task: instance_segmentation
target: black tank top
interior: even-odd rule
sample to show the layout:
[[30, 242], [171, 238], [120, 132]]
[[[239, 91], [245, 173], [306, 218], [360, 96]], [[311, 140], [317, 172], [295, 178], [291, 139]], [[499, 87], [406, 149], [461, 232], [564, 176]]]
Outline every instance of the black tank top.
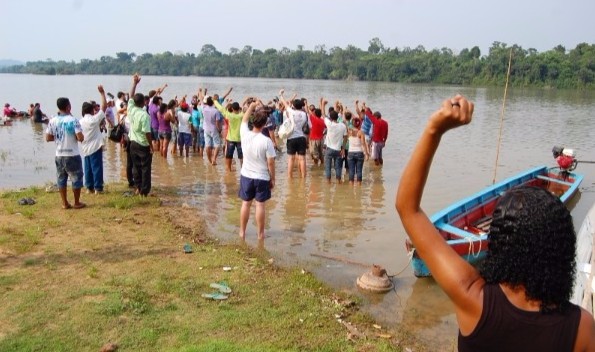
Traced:
[[473, 332], [468, 336], [462, 336], [460, 332], [458, 338], [458, 352], [478, 352], [503, 351], [510, 352], [523, 351], [558, 352], [573, 351], [574, 345], [578, 330], [581, 314], [580, 308], [573, 304], [563, 313], [544, 314], [539, 312], [531, 312], [522, 310], [514, 306], [508, 299], [498, 284], [493, 284], [484, 286], [483, 310], [479, 321]]

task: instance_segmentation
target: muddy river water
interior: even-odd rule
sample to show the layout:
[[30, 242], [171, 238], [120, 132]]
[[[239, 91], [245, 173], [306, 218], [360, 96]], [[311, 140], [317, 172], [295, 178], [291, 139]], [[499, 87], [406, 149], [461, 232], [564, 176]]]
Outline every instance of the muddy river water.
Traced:
[[[265, 248], [280, 263], [305, 267], [334, 288], [355, 293], [363, 297], [366, 309], [383, 324], [404, 324], [411, 333], [437, 350], [450, 350], [456, 340], [457, 328], [452, 306], [444, 294], [432, 279], [416, 279], [410, 270], [404, 243], [406, 235], [394, 208], [395, 193], [403, 167], [428, 117], [445, 98], [460, 92], [476, 103], [474, 120], [469, 126], [447, 133], [436, 156], [423, 201], [424, 209], [430, 214], [493, 183], [502, 103], [503, 89], [396, 84], [392, 83], [185, 77], [143, 77], [138, 90], [144, 92], [168, 82], [165, 98], [194, 93], [198, 86], [208, 87], [209, 91], [222, 93], [230, 86], [234, 87], [231, 97], [240, 100], [247, 95], [256, 95], [265, 100], [273, 99], [280, 87], [316, 102], [322, 95], [330, 101], [340, 100], [351, 109], [355, 98], [380, 111], [389, 124], [389, 136], [382, 169], [366, 162], [362, 187], [325, 183], [322, 167], [315, 167], [309, 160], [307, 179], [287, 178], [286, 155], [281, 152], [276, 161], [277, 183], [271, 200], [267, 203]], [[534, 166], [555, 164], [550, 151], [555, 144], [575, 149], [579, 160], [595, 161], [595, 92], [543, 90], [527, 90], [511, 88], [507, 100], [496, 180], [500, 180]], [[153, 162], [153, 183], [155, 187], [175, 187], [182, 202], [196, 208], [196, 215], [206, 219], [214, 236], [224, 240], [237, 240], [240, 202], [237, 196], [240, 167], [228, 174], [221, 160], [215, 168], [194, 154], [188, 158], [155, 156]], [[96, 85], [103, 84], [108, 92], [128, 91], [131, 79], [126, 76], [54, 76], [0, 75], [0, 96], [3, 103], [8, 102], [19, 110], [25, 110], [30, 103], [39, 102], [47, 115], [54, 114], [56, 97], [70, 97], [75, 115], [84, 100], [99, 100]], [[25, 120], [15, 122], [12, 127], [0, 127], [0, 189], [43, 184], [54, 179], [54, 145], [43, 140], [43, 126]], [[395, 290], [383, 295], [365, 293], [357, 289], [354, 281], [373, 263], [381, 265], [394, 277]], [[586, 176], [580, 191], [570, 204], [577, 228], [594, 200], [595, 164], [583, 163], [576, 170]], [[108, 140], [104, 157], [106, 182], [125, 180], [120, 149]], [[256, 247], [255, 225], [251, 221], [246, 242]]]

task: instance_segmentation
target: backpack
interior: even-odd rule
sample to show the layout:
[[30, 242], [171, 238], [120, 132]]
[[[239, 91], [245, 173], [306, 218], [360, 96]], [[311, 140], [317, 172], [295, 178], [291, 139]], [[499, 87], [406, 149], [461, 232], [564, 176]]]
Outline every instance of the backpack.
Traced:
[[284, 139], [286, 139], [293, 134], [293, 132], [295, 125], [293, 118], [293, 116], [289, 116], [281, 125], [279, 128], [278, 133], [279, 138]]

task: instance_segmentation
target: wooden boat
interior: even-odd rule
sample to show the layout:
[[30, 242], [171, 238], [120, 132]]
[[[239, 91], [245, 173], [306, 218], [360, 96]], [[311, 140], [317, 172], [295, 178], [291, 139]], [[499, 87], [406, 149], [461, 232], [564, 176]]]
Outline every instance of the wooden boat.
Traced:
[[[556, 167], [549, 168], [542, 166], [521, 173], [496, 184], [490, 186], [467, 198], [453, 204], [431, 216], [431, 220], [448, 244], [462, 257], [467, 261], [473, 264], [477, 263], [485, 257], [488, 247], [488, 236], [492, 213], [498, 200], [503, 193], [512, 188], [525, 185], [547, 188], [551, 192], [559, 197], [565, 203], [574, 195], [583, 179], [582, 175], [569, 172]], [[411, 263], [415, 276], [420, 277], [432, 276], [425, 263], [417, 254], [411, 242], [407, 239], [406, 243], [411, 259]]]
[[595, 203], [588, 212], [577, 234], [576, 253], [576, 273], [574, 285], [573, 294], [571, 298], [571, 302], [584, 308], [593, 314], [593, 308], [595, 305], [593, 301], [594, 298], [593, 293], [595, 290], [595, 283], [592, 270], [594, 264], [595, 258], [593, 254], [595, 250], [594, 242], [595, 226]]

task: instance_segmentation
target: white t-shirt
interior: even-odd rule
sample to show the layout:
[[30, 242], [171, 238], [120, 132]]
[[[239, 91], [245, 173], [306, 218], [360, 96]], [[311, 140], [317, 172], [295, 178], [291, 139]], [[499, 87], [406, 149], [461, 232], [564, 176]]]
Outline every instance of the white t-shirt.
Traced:
[[104, 112], [100, 110], [96, 115], [86, 114], [80, 121], [81, 128], [85, 139], [81, 143], [81, 149], [80, 151], [83, 156], [88, 156], [94, 153], [101, 148], [104, 144], [104, 139], [100, 129], [100, 124], [105, 118]]
[[343, 139], [347, 134], [347, 128], [343, 123], [331, 121], [330, 119], [326, 118], [324, 120], [327, 128], [326, 141], [325, 141], [328, 148], [335, 150], [340, 151], [343, 144]]
[[311, 128], [311, 123], [307, 117], [307, 115], [304, 111], [300, 110], [295, 110], [291, 108], [287, 108], [285, 112], [289, 115], [285, 118], [293, 117], [295, 125], [294, 126], [293, 133], [286, 139], [292, 139], [301, 137], [305, 137], [302, 129], [304, 124], [308, 123]]
[[191, 132], [190, 121], [191, 115], [190, 113], [180, 110], [177, 112], [178, 126], [178, 132], [181, 133], [186, 133], [190, 134]]
[[248, 178], [270, 181], [270, 175], [268, 169], [268, 158], [274, 158], [276, 154], [272, 140], [261, 133], [256, 133], [249, 130], [247, 123], [242, 122], [240, 128], [240, 133], [243, 155], [243, 161], [241, 169], [241, 175]]
[[75, 156], [80, 155], [76, 134], [82, 132], [80, 121], [71, 115], [59, 115], [52, 118], [49, 122], [46, 130], [46, 134], [53, 135], [57, 146], [56, 151], [56, 156], [59, 157]]

